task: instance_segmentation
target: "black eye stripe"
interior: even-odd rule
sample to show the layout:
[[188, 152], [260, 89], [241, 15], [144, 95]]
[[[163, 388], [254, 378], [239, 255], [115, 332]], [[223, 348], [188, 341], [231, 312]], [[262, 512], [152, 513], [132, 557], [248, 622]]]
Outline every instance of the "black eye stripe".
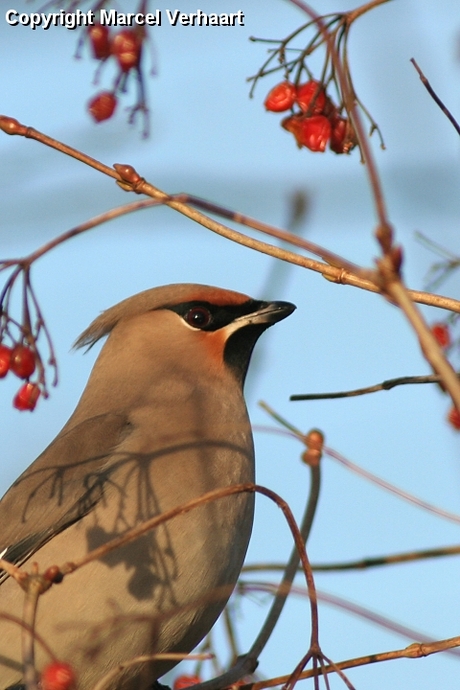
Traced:
[[[187, 324], [199, 330], [210, 331], [215, 331], [226, 326], [239, 317], [257, 311], [264, 303], [254, 300], [249, 300], [241, 304], [235, 305], [217, 305], [204, 301], [187, 301], [177, 305], [166, 307], [181, 316]], [[207, 320], [204, 315], [208, 316]]]

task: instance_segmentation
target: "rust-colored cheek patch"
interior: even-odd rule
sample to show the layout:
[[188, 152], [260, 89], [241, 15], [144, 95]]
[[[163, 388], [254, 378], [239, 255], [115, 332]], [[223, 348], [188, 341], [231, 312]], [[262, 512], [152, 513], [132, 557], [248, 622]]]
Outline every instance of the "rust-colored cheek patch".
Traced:
[[224, 350], [227, 339], [224, 329], [220, 329], [212, 332], [208, 331], [201, 331], [200, 336], [210, 366], [221, 368], [223, 366], [224, 356]]

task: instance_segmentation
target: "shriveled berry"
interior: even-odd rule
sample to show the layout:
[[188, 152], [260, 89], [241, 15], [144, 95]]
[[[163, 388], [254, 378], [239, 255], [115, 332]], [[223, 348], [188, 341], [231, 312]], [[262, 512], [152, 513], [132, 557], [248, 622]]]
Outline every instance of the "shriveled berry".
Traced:
[[451, 340], [449, 328], [447, 324], [443, 323], [436, 323], [431, 326], [431, 331], [437, 342], [441, 348], [446, 349], [451, 345]]
[[187, 688], [202, 682], [200, 677], [196, 675], [190, 675], [184, 674], [177, 677], [174, 681], [173, 686], [173, 690], [183, 690]]
[[288, 110], [294, 105], [296, 97], [297, 90], [295, 85], [287, 81], [285, 81], [276, 85], [268, 94], [264, 103], [266, 110], [276, 112], [280, 112]]
[[30, 348], [24, 345], [16, 345], [13, 349], [11, 353], [10, 367], [11, 371], [19, 377], [25, 379], [29, 378], [35, 370], [36, 364], [35, 354]]
[[24, 411], [28, 410], [32, 412], [35, 408], [40, 394], [40, 389], [38, 385], [34, 383], [25, 383], [20, 389], [14, 398], [13, 405], [18, 411]]
[[11, 358], [12, 349], [4, 345], [0, 344], [0, 378], [4, 378], [8, 372], [10, 368]]
[[329, 118], [331, 123], [331, 128], [330, 149], [336, 153], [339, 154], [349, 153], [356, 145], [357, 141], [353, 127], [349, 120], [338, 115], [335, 114]]
[[452, 407], [449, 411], [447, 419], [448, 419], [448, 421], [455, 429], [460, 431], [460, 413], [456, 407]]
[[325, 116], [318, 115], [313, 117], [295, 116], [287, 118], [282, 122], [282, 126], [289, 131], [294, 134], [299, 147], [304, 146], [315, 152], [324, 152], [331, 135], [331, 126], [329, 121]]
[[70, 690], [76, 686], [76, 679], [75, 672], [69, 664], [59, 661], [55, 661], [46, 666], [41, 675], [41, 686], [42, 690]]
[[304, 84], [298, 86], [296, 98], [297, 103], [303, 112], [308, 112], [308, 115], [317, 115], [322, 114], [327, 104], [326, 95], [323, 87], [321, 83], [314, 80], [310, 80]]
[[88, 34], [93, 55], [95, 59], [103, 60], [109, 57], [111, 53], [110, 31], [107, 26], [98, 23], [88, 27]]
[[98, 94], [88, 103], [88, 110], [96, 122], [101, 122], [111, 118], [117, 105], [117, 97], [111, 92], [106, 91]]
[[116, 34], [112, 42], [111, 51], [123, 72], [127, 72], [134, 67], [138, 67], [141, 56], [142, 42], [138, 33], [130, 29], [125, 29]]

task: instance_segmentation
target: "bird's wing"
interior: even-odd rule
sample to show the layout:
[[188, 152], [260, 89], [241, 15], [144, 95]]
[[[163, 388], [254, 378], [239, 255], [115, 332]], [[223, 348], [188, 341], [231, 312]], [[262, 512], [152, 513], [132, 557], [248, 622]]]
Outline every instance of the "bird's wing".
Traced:
[[[132, 431], [128, 420], [123, 414], [105, 414], [88, 419], [67, 431], [63, 430], [53, 442], [16, 481], [0, 501], [0, 556], [13, 563], [22, 563], [53, 537], [89, 513], [102, 497], [116, 458], [115, 448]], [[0, 583], [7, 576], [0, 569]]]

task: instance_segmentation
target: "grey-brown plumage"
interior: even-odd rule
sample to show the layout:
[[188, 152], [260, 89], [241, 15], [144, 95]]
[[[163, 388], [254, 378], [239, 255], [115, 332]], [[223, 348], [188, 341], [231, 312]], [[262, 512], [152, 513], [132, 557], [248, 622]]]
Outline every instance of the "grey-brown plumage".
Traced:
[[[20, 564], [32, 558], [42, 570], [75, 559], [147, 519], [217, 488], [255, 480], [253, 443], [242, 388], [252, 349], [261, 332], [293, 311], [294, 306], [284, 302], [264, 303], [234, 292], [198, 285], [171, 285], [142, 292], [105, 311], [80, 337], [76, 346], [91, 345], [101, 337], [109, 335], [75, 411], [55, 440], [15, 482], [0, 502], [0, 548], [7, 560]], [[246, 552], [253, 520], [253, 495], [241, 494], [211, 502], [173, 520], [72, 574], [40, 597], [36, 629], [60, 659], [70, 662], [78, 672], [79, 690], [88, 690], [110, 669], [137, 656], [167, 651], [190, 652], [213, 626], [236, 582]], [[22, 682], [20, 627], [0, 617], [0, 689]], [[144, 690], [175, 663], [157, 662], [130, 666], [110, 687], [119, 690]], [[3, 574], [0, 584], [0, 613], [22, 616], [23, 594], [16, 582]], [[37, 668], [50, 660], [37, 643]]]

